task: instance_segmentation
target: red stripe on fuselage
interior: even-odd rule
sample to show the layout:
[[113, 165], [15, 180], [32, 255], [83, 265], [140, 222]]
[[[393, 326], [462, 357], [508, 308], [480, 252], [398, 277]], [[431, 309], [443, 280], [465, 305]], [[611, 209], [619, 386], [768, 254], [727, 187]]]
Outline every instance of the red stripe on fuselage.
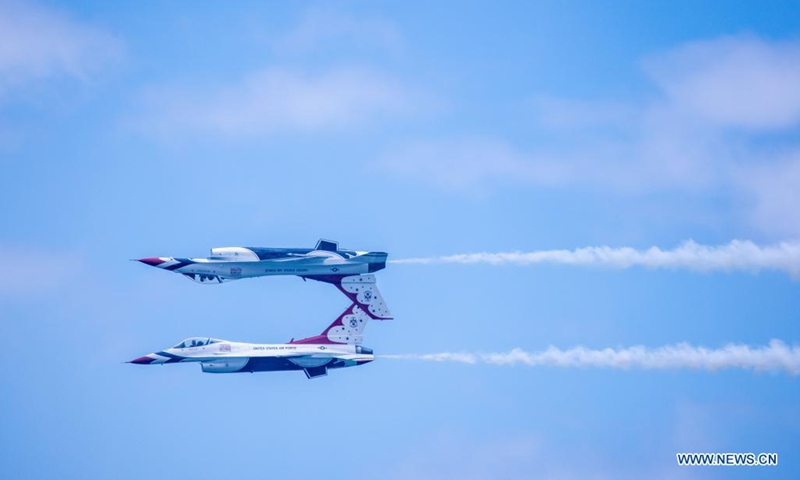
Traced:
[[144, 365], [149, 364], [155, 361], [156, 360], [152, 358], [147, 356], [143, 356], [135, 359], [129, 362], [129, 363], [138, 364], [142, 364]]
[[155, 257], [149, 257], [151, 258], [147, 258], [139, 259], [138, 261], [145, 264], [152, 266], [157, 266], [163, 263], [165, 263], [165, 261]]

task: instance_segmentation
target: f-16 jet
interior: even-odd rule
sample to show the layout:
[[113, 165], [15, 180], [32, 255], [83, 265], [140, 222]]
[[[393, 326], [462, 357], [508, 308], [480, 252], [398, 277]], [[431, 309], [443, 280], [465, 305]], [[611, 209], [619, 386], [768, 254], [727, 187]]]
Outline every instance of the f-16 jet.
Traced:
[[200, 363], [203, 373], [225, 373], [302, 370], [309, 379], [327, 375], [327, 370], [362, 365], [374, 360], [373, 350], [361, 346], [363, 330], [370, 319], [388, 319], [388, 311], [379, 292], [375, 286], [373, 275], [357, 275], [338, 280], [338, 286], [352, 300], [352, 304], [329, 326], [319, 335], [280, 344], [261, 344], [243, 343], [204, 337], [189, 338], [171, 348], [142, 356], [128, 362], [135, 364], [157, 365], [179, 363]]
[[211, 249], [211, 256], [204, 258], [154, 257], [137, 259], [142, 263], [158, 268], [182, 274], [188, 278], [202, 284], [216, 284], [244, 278], [279, 275], [293, 275], [308, 278], [324, 275], [348, 275], [372, 273], [385, 268], [388, 254], [384, 252], [368, 252], [340, 249], [337, 242], [320, 239], [315, 248], [220, 247]]

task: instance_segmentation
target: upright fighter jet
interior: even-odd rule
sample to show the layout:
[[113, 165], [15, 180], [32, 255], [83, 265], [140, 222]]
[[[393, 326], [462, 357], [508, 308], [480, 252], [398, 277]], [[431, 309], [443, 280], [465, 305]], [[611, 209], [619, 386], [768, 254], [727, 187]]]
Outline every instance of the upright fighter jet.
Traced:
[[128, 363], [152, 365], [199, 362], [204, 373], [224, 373], [302, 370], [309, 379], [327, 375], [328, 370], [361, 365], [375, 360], [372, 349], [361, 346], [363, 330], [369, 320], [383, 320], [392, 318], [376, 286], [374, 275], [354, 275], [342, 277], [317, 278], [322, 281], [335, 284], [353, 303], [329, 326], [319, 335], [280, 344], [257, 344], [234, 342], [212, 338], [200, 337], [189, 338], [173, 347], [134, 359]]
[[338, 242], [320, 239], [314, 249], [302, 248], [225, 247], [212, 248], [210, 257], [202, 258], [154, 257], [138, 259], [139, 262], [158, 268], [182, 274], [188, 278], [202, 284], [216, 284], [244, 278], [278, 275], [292, 275], [310, 278], [323, 275], [350, 275], [376, 272], [386, 267], [387, 252], [368, 252], [339, 249]]

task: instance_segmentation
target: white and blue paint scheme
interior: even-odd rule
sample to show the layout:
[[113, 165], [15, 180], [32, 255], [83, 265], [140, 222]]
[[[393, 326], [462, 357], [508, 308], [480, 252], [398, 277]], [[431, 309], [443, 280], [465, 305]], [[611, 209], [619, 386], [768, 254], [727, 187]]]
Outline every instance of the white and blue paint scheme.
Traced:
[[216, 284], [246, 278], [280, 275], [291, 275], [309, 278], [322, 275], [352, 275], [372, 273], [385, 268], [388, 254], [384, 252], [370, 252], [339, 249], [337, 241], [319, 240], [315, 248], [218, 247], [212, 248], [210, 257], [200, 258], [155, 257], [137, 259], [142, 263], [158, 268], [182, 274], [190, 279], [202, 284]]
[[327, 370], [361, 365], [374, 360], [373, 350], [360, 345], [363, 339], [362, 334], [368, 321], [392, 319], [391, 315], [375, 283], [374, 274], [363, 275], [320, 277], [315, 279], [336, 285], [353, 303], [330, 325], [318, 335], [282, 344], [252, 344], [202, 337], [189, 338], [171, 348], [142, 356], [128, 362], [136, 364], [157, 365], [176, 363], [200, 363], [203, 373], [224, 373], [302, 370], [309, 379], [327, 375]]
[[203, 373], [228, 373], [302, 370], [309, 379], [327, 375], [328, 370], [361, 365], [374, 360], [373, 350], [354, 344], [329, 343], [311, 344], [292, 342], [281, 344], [256, 344], [235, 342], [211, 338], [200, 338], [196, 337], [187, 339], [173, 347], [137, 358], [128, 363], [137, 364], [158, 365], [176, 363], [200, 363]]

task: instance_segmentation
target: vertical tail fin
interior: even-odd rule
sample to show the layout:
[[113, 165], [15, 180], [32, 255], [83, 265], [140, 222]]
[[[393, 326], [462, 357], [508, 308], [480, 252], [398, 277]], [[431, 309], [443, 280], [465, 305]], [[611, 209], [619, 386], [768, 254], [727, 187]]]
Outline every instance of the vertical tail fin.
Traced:
[[315, 246], [314, 250], [320, 250], [334, 252], [338, 251], [338, 242], [324, 239], [320, 239]]
[[370, 318], [377, 320], [391, 320], [393, 317], [376, 285], [376, 279], [374, 274], [363, 274], [359, 275], [318, 275], [303, 277], [322, 282], [333, 284], [353, 302], [366, 312]]
[[289, 342], [295, 344], [359, 344], [364, 340], [362, 335], [365, 327], [370, 318], [359, 305], [353, 303], [330, 325], [319, 335]]
[[303, 277], [323, 282], [333, 284], [351, 300], [352, 304], [329, 326], [319, 335], [289, 342], [296, 344], [358, 344], [362, 343], [364, 329], [369, 320], [388, 320], [392, 317], [375, 282], [375, 276], [371, 274], [364, 274], [360, 275], [332, 275]]

